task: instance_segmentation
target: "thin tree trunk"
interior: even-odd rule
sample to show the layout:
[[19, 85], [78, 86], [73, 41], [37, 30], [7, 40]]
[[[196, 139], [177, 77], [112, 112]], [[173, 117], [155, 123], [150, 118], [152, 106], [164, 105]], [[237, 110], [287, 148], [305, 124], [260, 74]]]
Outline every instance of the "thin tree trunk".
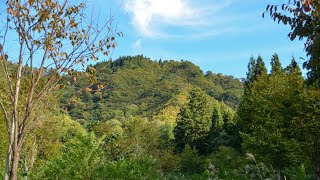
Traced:
[[17, 179], [17, 175], [19, 162], [19, 158], [20, 154], [19, 155], [20, 148], [18, 144], [18, 134], [19, 132], [18, 127], [19, 129], [18, 122], [19, 122], [17, 109], [18, 109], [19, 94], [21, 81], [22, 65], [22, 51], [23, 43], [21, 43], [20, 53], [20, 57], [17, 69], [15, 88], [15, 91], [13, 99], [12, 119], [11, 125], [10, 140], [9, 144], [11, 144], [12, 158], [11, 157], [12, 161], [11, 167], [9, 163], [9, 169], [11, 170], [10, 174], [10, 178], [11, 180], [15, 180]]
[[277, 168], [276, 171], [276, 180], [281, 180], [281, 172], [279, 168]]
[[314, 141], [313, 159], [314, 163], [315, 175], [315, 179], [318, 180], [320, 179], [320, 164], [319, 151], [318, 142], [317, 144], [318, 140], [316, 137]]
[[10, 176], [10, 180], [17, 180], [18, 167], [19, 163], [20, 152], [20, 148], [19, 148], [18, 144], [15, 144], [13, 150], [12, 166], [12, 168]]
[[8, 144], [8, 149], [7, 153], [6, 166], [4, 179], [6, 180], [10, 180], [9, 179], [10, 176], [9, 176], [11, 169], [11, 167], [12, 153], [14, 141], [14, 137], [16, 129], [15, 129], [16, 127], [14, 119], [14, 116], [12, 119], [11, 129], [9, 133], [10, 138]]
[[6, 167], [5, 171], [4, 180], [9, 180], [10, 169], [12, 154], [12, 144], [10, 143], [8, 143], [8, 148], [6, 160]]
[[280, 159], [281, 155], [279, 154], [277, 154], [277, 158], [276, 173], [276, 180], [281, 180], [281, 160]]

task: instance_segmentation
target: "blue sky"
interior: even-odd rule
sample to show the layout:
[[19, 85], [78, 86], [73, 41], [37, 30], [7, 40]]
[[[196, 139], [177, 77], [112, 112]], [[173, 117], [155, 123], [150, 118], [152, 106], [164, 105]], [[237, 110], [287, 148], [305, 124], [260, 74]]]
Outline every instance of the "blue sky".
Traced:
[[248, 62], [251, 56], [257, 57], [260, 54], [264, 59], [269, 70], [270, 68], [269, 62], [273, 53], [277, 52], [284, 67], [291, 61], [293, 55], [301, 66], [302, 64], [300, 57], [305, 58], [304, 47], [303, 42], [296, 40], [292, 42], [287, 36], [290, 28], [273, 22], [269, 16], [262, 18], [262, 13], [268, 4], [278, 4], [283, 2], [272, 0], [226, 0], [222, 1], [214, 0], [91, 0], [92, 5], [103, 15], [114, 15], [118, 30], [124, 33], [124, 38], [117, 38], [118, 46], [113, 53], [112, 58], [116, 59], [120, 56], [142, 54], [155, 60], [182, 60], [180, 59], [188, 60], [201, 67], [204, 72], [210, 70], [216, 73], [221, 73], [238, 77], [245, 77]]

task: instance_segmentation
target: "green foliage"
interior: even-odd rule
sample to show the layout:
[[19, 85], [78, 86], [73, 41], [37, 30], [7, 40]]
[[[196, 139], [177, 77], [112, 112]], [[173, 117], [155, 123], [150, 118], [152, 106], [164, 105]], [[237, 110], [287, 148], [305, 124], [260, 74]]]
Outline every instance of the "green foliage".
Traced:
[[188, 99], [188, 104], [181, 108], [180, 112], [177, 118], [177, 125], [174, 130], [175, 139], [176, 147], [177, 151], [180, 152], [184, 149], [187, 144], [192, 148], [200, 149], [203, 146], [202, 141], [207, 135], [211, 127], [212, 123], [211, 116], [212, 116], [212, 112], [210, 108], [209, 100], [206, 94], [199, 88], [195, 88], [190, 91]]
[[282, 72], [282, 68], [278, 55], [275, 53], [272, 57], [271, 62], [271, 64], [270, 62], [272, 68], [271, 70], [271, 74], [276, 75], [280, 74]]
[[[25, 176], [29, 174], [33, 169], [33, 168], [37, 168], [42, 166], [50, 159], [58, 157], [62, 155], [61, 149], [64, 145], [64, 143], [68, 142], [76, 136], [79, 135], [85, 134], [85, 130], [81, 126], [80, 124], [72, 120], [67, 116], [63, 115], [55, 116], [49, 113], [43, 116], [43, 120], [39, 122], [35, 126], [30, 132], [29, 137], [22, 147], [20, 166], [22, 172]], [[54, 131], [48, 131], [48, 129], [54, 129]]]
[[[262, 76], [251, 83], [250, 93], [245, 94], [237, 112], [240, 118], [238, 124], [242, 132], [243, 141], [242, 145], [245, 150], [252, 152], [263, 158], [265, 162], [271, 163], [279, 171], [284, 167], [296, 165], [301, 161], [302, 155], [301, 145], [298, 140], [298, 136], [294, 133], [296, 124], [294, 119], [300, 110], [301, 94], [304, 89], [304, 83], [300, 73], [288, 73], [286, 74], [276, 73], [281, 67], [275, 67], [276, 63], [275, 62], [276, 56], [273, 57], [274, 65], [273, 73], [270, 77]], [[297, 68], [294, 72], [298, 72]]]
[[173, 153], [172, 150], [168, 149], [170, 150], [165, 150], [161, 151], [161, 153], [158, 158], [157, 165], [158, 165], [158, 169], [162, 172], [166, 174], [172, 173], [176, 173], [180, 171], [181, 167], [180, 168], [181, 164], [181, 157], [178, 155]]
[[247, 77], [246, 78], [246, 82], [245, 84], [248, 85], [247, 83], [249, 82], [253, 82], [254, 80], [256, 69], [256, 64], [257, 64], [255, 59], [252, 57], [251, 57], [247, 67], [248, 68], [248, 72], [246, 73]]
[[302, 163], [300, 166], [294, 167], [290, 169], [291, 168], [285, 168], [284, 171], [284, 176], [290, 179], [313, 179], [307, 175], [305, 166]]
[[136, 117], [127, 120], [120, 124], [119, 121], [113, 120], [100, 123], [95, 126], [97, 136], [106, 136], [105, 143], [102, 147], [106, 155], [106, 158], [112, 160], [119, 160], [125, 158], [138, 158], [145, 155], [145, 154], [157, 156], [161, 142], [160, 139], [160, 129], [151, 122], [144, 118]]
[[259, 55], [257, 59], [257, 60], [252, 57], [251, 57], [247, 67], [248, 69], [247, 76], [244, 83], [244, 94], [250, 93], [251, 87], [253, 82], [257, 80], [259, 79], [257, 78], [262, 78], [266, 77], [267, 73], [267, 68], [266, 70], [265, 64], [261, 56]]
[[0, 114], [0, 146], [0, 173], [1, 173], [0, 177], [3, 177], [4, 172], [5, 168], [5, 163], [8, 145], [7, 144], [7, 137], [8, 135], [4, 118], [3, 117], [1, 112]]
[[[316, 89], [305, 89], [304, 82], [299, 67], [294, 59], [289, 66], [283, 69], [276, 53], [272, 58], [272, 70], [269, 76], [260, 55], [256, 61], [253, 57], [249, 62], [244, 94], [237, 112], [226, 103], [208, 96], [216, 94], [225, 95], [230, 90], [235, 92], [240, 89], [232, 78], [207, 72], [203, 79], [201, 70], [188, 62], [167, 61], [156, 63], [142, 57], [123, 58], [114, 62], [102, 63], [95, 65], [103, 71], [101, 82], [112, 76], [122, 75], [116, 78], [117, 87], [102, 90], [98, 93], [84, 92], [79, 97], [75, 96], [76, 90], [69, 85], [65, 95], [76, 99], [69, 105], [70, 113], [80, 118], [75, 121], [60, 112], [56, 111], [58, 104], [52, 99], [48, 98], [52, 103], [50, 109], [44, 111], [39, 107], [39, 120], [34, 124], [28, 139], [22, 148], [20, 166], [21, 177], [33, 179], [193, 179], [237, 179], [241, 180], [252, 179], [276, 179], [276, 174], [291, 179], [315, 179], [313, 175], [319, 170], [320, 158], [319, 110], [320, 92]], [[163, 70], [177, 73], [177, 84], [185, 90], [177, 89], [173, 93], [169, 90], [152, 96], [146, 95], [126, 95], [127, 90], [138, 92], [132, 87], [146, 88], [153, 92], [153, 81]], [[206, 88], [202, 90], [193, 86], [210, 85], [208, 79], [220, 87], [211, 91]], [[155, 68], [157, 73], [148, 72], [149, 78], [138, 78], [144, 75], [145, 70]], [[166, 92], [168, 99], [162, 102], [153, 101]], [[6, 145], [0, 141], [0, 151], [6, 151]], [[120, 97], [121, 101], [106, 99], [112, 97]], [[173, 84], [173, 75], [165, 81]], [[91, 132], [86, 132], [79, 122], [86, 126]], [[136, 73], [131, 79], [123, 75], [123, 70], [127, 76]], [[182, 77], [187, 77], [190, 84], [186, 84]], [[5, 131], [0, 131], [0, 135], [5, 135]], [[81, 83], [72, 85], [80, 87]], [[131, 85], [124, 85], [122, 81]]]
[[108, 162], [103, 169], [101, 176], [96, 176], [97, 178], [108, 179], [128, 179], [132, 180], [149, 179], [163, 179], [157, 168], [156, 164], [156, 160], [151, 157], [145, 157], [141, 159], [125, 159], [113, 162]]
[[173, 134], [174, 128], [174, 126], [168, 125], [162, 125], [159, 130], [160, 132], [160, 147], [165, 149], [169, 148], [173, 146], [174, 136], [174, 132]]
[[254, 70], [255, 70], [254, 73], [254, 80], [256, 80], [260, 77], [262, 78], [266, 76], [267, 74], [267, 70], [265, 66], [265, 64], [261, 56], [259, 55], [257, 59], [256, 66]]
[[212, 123], [212, 125], [209, 133], [207, 137], [206, 138], [206, 144], [208, 144], [205, 151], [206, 154], [209, 154], [217, 150], [221, 146], [226, 146], [235, 147], [239, 146], [239, 144], [236, 137], [237, 133], [237, 128], [234, 121], [234, 117], [235, 113], [231, 108], [227, 106], [223, 103], [215, 101], [213, 106]]
[[[79, 75], [78, 80], [69, 85], [66, 83], [65, 95], [61, 100], [70, 115], [75, 119], [84, 119], [87, 121], [103, 121], [112, 119], [123, 120], [132, 116], [144, 116], [151, 117], [166, 109], [170, 106], [178, 109], [186, 102], [182, 95], [193, 87], [199, 87], [204, 90], [211, 96], [220, 101], [224, 101], [228, 105], [233, 108], [237, 107], [242, 94], [242, 85], [240, 81], [232, 76], [224, 76], [221, 74], [211, 74], [205, 76], [199, 67], [188, 61], [164, 61], [160, 63], [140, 55], [138, 56], [131, 56], [121, 57], [117, 60], [98, 63], [92, 67], [96, 69], [97, 83], [91, 84], [92, 91], [78, 91], [83, 87], [87, 87], [88, 81], [84, 74]], [[72, 78], [66, 76], [65, 79]], [[97, 85], [103, 85], [103, 89], [102, 87]]]
[[99, 137], [103, 137], [101, 136], [106, 135], [107, 138], [111, 136], [118, 136], [123, 134], [122, 123], [116, 119], [113, 119], [111, 120], [97, 123], [94, 127], [94, 131]]
[[215, 171], [215, 176], [224, 179], [231, 179], [235, 178], [241, 174], [241, 168], [244, 167], [246, 161], [245, 160], [235, 149], [228, 147], [224, 146], [220, 146], [218, 150], [214, 153], [208, 157], [206, 161], [208, 165], [208, 170]]
[[92, 133], [87, 133], [89, 134], [78, 135], [73, 139], [69, 142], [65, 143], [63, 150], [62, 148], [63, 153], [62, 156], [54, 158], [46, 163], [45, 167], [41, 167], [39, 171], [35, 171], [31, 176], [32, 178], [37, 179], [49, 178], [52, 179], [94, 179], [95, 176], [99, 175], [100, 168], [104, 166], [103, 159], [103, 152], [100, 147], [102, 144], [105, 137], [99, 138], [101, 139], [96, 139]]
[[247, 163], [244, 168], [245, 176], [250, 179], [275, 179], [275, 175], [272, 166], [271, 168], [266, 166], [263, 162], [258, 162], [254, 156], [254, 155], [250, 153], [246, 153], [246, 159], [248, 160]]
[[320, 167], [320, 147], [319, 149], [320, 141], [320, 134], [318, 130], [320, 127], [319, 116], [320, 118], [320, 91], [317, 89], [307, 89], [302, 95], [302, 100], [300, 101], [301, 109], [298, 113], [297, 117], [294, 119], [296, 123], [295, 128], [296, 128], [294, 132], [297, 136], [300, 141], [305, 153], [304, 154], [307, 159], [309, 159], [309, 162], [301, 162], [306, 165], [305, 167], [308, 173], [317, 174], [319, 177]]
[[204, 159], [202, 157], [198, 156], [198, 153], [196, 149], [192, 148], [187, 144], [184, 149], [181, 155], [180, 165], [181, 169], [181, 172], [187, 174], [193, 174], [200, 173], [204, 171], [204, 162], [203, 164]]

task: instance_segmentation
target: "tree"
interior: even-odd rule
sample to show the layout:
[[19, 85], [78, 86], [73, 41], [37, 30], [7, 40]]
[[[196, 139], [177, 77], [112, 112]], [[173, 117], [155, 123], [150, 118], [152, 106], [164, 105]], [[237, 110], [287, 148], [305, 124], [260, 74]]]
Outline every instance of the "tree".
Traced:
[[252, 121], [255, 114], [254, 110], [253, 112], [251, 108], [253, 105], [254, 107], [254, 103], [255, 102], [251, 101], [250, 97], [252, 94], [251, 90], [253, 85], [258, 79], [258, 78], [262, 81], [266, 78], [267, 70], [261, 56], [258, 56], [258, 60], [255, 60], [252, 56], [248, 64], [248, 68], [247, 77], [244, 83], [245, 85], [244, 91], [244, 95], [243, 95], [239, 106], [237, 110], [237, 113], [241, 120], [237, 122], [238, 125], [241, 131], [246, 130], [247, 132], [251, 132], [251, 130], [248, 126]]
[[256, 60], [252, 57], [251, 57], [247, 67], [248, 68], [248, 72], [246, 74], [247, 76], [246, 81], [251, 82], [254, 80], [256, 69], [255, 71], [256, 67]]
[[284, 75], [278, 74], [273, 74], [257, 81], [253, 82], [250, 94], [246, 94], [237, 112], [240, 118], [238, 123], [241, 130], [243, 141], [242, 145], [245, 150], [255, 153], [262, 157], [276, 168], [277, 175], [277, 179], [280, 179], [280, 173], [283, 168], [293, 165], [297, 165], [298, 162], [301, 162], [301, 146], [298, 137], [295, 133], [296, 126], [294, 118], [296, 117], [300, 109], [301, 95], [304, 88], [304, 81], [300, 73], [289, 73]]
[[248, 68], [248, 72], [246, 74], [247, 76], [244, 83], [244, 93], [246, 94], [250, 92], [251, 84], [255, 81], [261, 76], [261, 77], [265, 77], [267, 74], [267, 70], [265, 66], [265, 64], [261, 56], [259, 55], [256, 61], [253, 57], [251, 57], [247, 67]]
[[250, 92], [250, 86], [253, 81], [254, 81], [256, 65], [256, 60], [252, 57], [251, 57], [249, 62], [247, 66], [248, 72], [247, 70], [246, 77], [244, 84], [244, 94], [246, 94]]
[[[303, 67], [308, 70], [308, 80], [309, 84], [315, 84], [320, 85], [319, 76], [320, 78], [320, 36], [318, 32], [320, 31], [320, 12], [320, 2], [317, 0], [298, 0], [290, 1], [281, 5], [267, 5], [266, 12], [269, 12], [274, 21], [282, 22], [284, 25], [288, 25], [291, 27], [291, 31], [288, 35], [292, 41], [298, 37], [299, 37], [299, 40], [305, 40], [305, 48], [308, 58], [303, 64]], [[264, 17], [265, 12], [263, 16]]]
[[212, 125], [209, 133], [207, 137], [206, 138], [206, 142], [208, 145], [206, 152], [208, 154], [218, 150], [219, 146], [236, 146], [235, 138], [234, 136], [236, 132], [234, 132], [234, 128], [235, 123], [233, 122], [234, 120], [234, 111], [229, 107], [222, 102], [215, 102], [214, 107], [213, 105], [212, 121]]
[[272, 56], [271, 63], [271, 74], [277, 75], [281, 73], [282, 72], [281, 63], [277, 54], [276, 53]]
[[262, 76], [260, 77], [265, 77], [267, 74], [267, 70], [265, 66], [265, 64], [261, 56], [259, 55], [257, 59], [257, 61], [254, 73], [254, 80], [258, 80], [259, 77]]
[[[8, 0], [1, 10], [2, 14], [6, 21], [1, 24], [0, 61], [5, 80], [6, 87], [2, 88], [0, 92], [1, 97], [0, 102], [1, 108], [5, 117], [7, 130], [9, 135], [8, 143], [8, 150], [6, 162], [5, 179], [17, 179], [18, 166], [22, 146], [28, 134], [30, 128], [37, 119], [35, 112], [38, 103], [49, 93], [58, 88], [62, 87], [59, 83], [62, 78], [62, 75], [67, 73], [72, 76], [74, 81], [76, 81], [76, 74], [73, 68], [85, 65], [88, 60], [97, 60], [100, 53], [107, 55], [116, 45], [114, 36], [115, 30], [112, 25], [112, 18], [106, 20], [102, 26], [98, 26], [99, 22], [87, 17], [85, 13], [85, 3], [72, 4], [67, 0], [62, 1], [56, 0], [28, 0], [24, 1], [16, 0]], [[12, 43], [16, 44], [16, 52], [12, 53]]]
[[105, 136], [98, 139], [95, 137], [93, 133], [86, 133], [82, 134], [77, 134], [73, 139], [66, 143], [64, 145], [63, 149], [64, 153], [60, 156], [50, 159], [48, 163], [39, 168], [40, 169], [38, 173], [34, 173], [33, 178], [31, 175], [31, 179], [36, 178], [45, 179], [49, 177], [55, 179], [97, 179], [97, 177], [101, 176], [101, 170], [105, 164], [105, 160], [104, 153], [101, 147], [104, 142]]
[[301, 70], [296, 61], [295, 58], [292, 58], [291, 63], [290, 61], [289, 67], [288, 65], [285, 69], [285, 72], [288, 74], [294, 74], [292, 73], [300, 74], [301, 76], [301, 73], [302, 75]]
[[198, 149], [202, 146], [201, 142], [206, 136], [210, 130], [212, 123], [211, 119], [212, 113], [207, 95], [199, 88], [195, 88], [190, 91], [188, 99], [189, 101], [185, 106], [181, 108], [177, 118], [177, 125], [174, 130], [175, 141], [177, 150], [181, 153], [187, 144], [193, 149], [194, 148]]
[[310, 159], [312, 170], [314, 173], [315, 179], [320, 179], [320, 135], [319, 131], [320, 125], [319, 119], [320, 115], [320, 103], [319, 105], [320, 97], [320, 91], [314, 88], [313, 89], [309, 89], [305, 91], [302, 95], [301, 107], [302, 107], [300, 112], [298, 112], [298, 116], [295, 119], [296, 122], [297, 120], [296, 133], [304, 148], [305, 156]]

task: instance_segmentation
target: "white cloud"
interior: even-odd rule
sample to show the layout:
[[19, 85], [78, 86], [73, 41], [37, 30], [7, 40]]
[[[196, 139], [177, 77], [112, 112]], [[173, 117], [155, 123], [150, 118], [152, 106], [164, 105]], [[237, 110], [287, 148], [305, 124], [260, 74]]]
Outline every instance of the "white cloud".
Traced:
[[189, 0], [127, 0], [125, 3], [125, 9], [132, 17], [132, 22], [133, 24], [141, 34], [143, 36], [151, 38], [162, 37], [166, 35], [165, 29], [169, 27], [183, 27], [194, 28], [210, 26], [216, 23], [220, 23], [224, 21], [221, 16], [215, 17], [218, 13], [226, 7], [230, 5], [232, 1], [230, 0], [219, 1], [215, 0], [205, 1], [206, 0], [198, 1], [193, 1], [193, 3]]
[[141, 43], [141, 39], [136, 40], [133, 44], [133, 48], [136, 50], [140, 50], [142, 47]]

